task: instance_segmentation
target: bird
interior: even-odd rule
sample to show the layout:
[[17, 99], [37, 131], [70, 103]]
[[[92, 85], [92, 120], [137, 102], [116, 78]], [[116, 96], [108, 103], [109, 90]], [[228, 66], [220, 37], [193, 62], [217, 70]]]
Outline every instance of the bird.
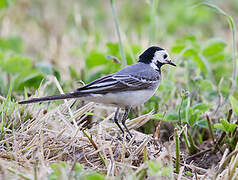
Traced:
[[78, 88], [72, 92], [57, 95], [35, 98], [30, 99], [23, 101], [17, 102], [20, 104], [26, 104], [47, 101], [66, 99], [77, 99], [116, 106], [115, 114], [113, 119], [115, 123], [124, 135], [125, 132], [120, 124], [118, 120], [120, 108], [125, 110], [122, 118], [121, 122], [127, 133], [132, 137], [133, 137], [131, 133], [126, 125], [126, 121], [129, 113], [131, 109], [144, 103], [148, 100], [154, 95], [157, 90], [161, 80], [161, 66], [168, 64], [176, 67], [176, 64], [172, 62], [169, 55], [166, 50], [158, 46], [151, 46], [144, 51], [139, 57], [138, 62], [132, 65], [127, 66], [115, 73], [104, 76], [93, 81], [85, 85]]

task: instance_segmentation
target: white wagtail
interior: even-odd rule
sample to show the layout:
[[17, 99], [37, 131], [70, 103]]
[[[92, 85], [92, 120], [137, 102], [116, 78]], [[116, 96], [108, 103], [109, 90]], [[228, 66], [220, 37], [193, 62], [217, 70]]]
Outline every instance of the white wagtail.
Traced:
[[165, 64], [169, 64], [173, 66], [176, 66], [171, 60], [168, 54], [165, 49], [156, 46], [152, 46], [147, 49], [139, 56], [139, 60], [136, 64], [128, 66], [113, 74], [105, 76], [95, 80], [88, 84], [81, 87], [70, 93], [31, 99], [24, 101], [19, 102], [19, 104], [24, 104], [63, 99], [76, 98], [83, 100], [106, 104], [116, 105], [117, 109], [115, 113], [114, 121], [121, 131], [124, 133], [124, 131], [118, 122], [119, 109], [124, 107], [125, 111], [122, 120], [122, 124], [125, 128], [128, 134], [132, 137], [130, 132], [125, 123], [128, 117], [128, 113], [130, 112], [131, 108], [140, 105], [144, 103], [152, 97], [155, 93], [159, 85], [161, 78], [161, 72], [160, 68]]

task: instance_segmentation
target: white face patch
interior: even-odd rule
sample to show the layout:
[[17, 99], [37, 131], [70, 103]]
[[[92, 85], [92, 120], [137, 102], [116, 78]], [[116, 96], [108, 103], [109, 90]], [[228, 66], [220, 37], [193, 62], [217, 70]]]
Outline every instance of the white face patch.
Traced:
[[165, 50], [159, 50], [161, 51], [156, 51], [153, 58], [151, 64], [150, 62], [150, 66], [157, 70], [158, 70], [157, 64], [160, 63], [165, 64], [163, 63], [168, 63], [170, 60], [170, 58], [168, 54]]

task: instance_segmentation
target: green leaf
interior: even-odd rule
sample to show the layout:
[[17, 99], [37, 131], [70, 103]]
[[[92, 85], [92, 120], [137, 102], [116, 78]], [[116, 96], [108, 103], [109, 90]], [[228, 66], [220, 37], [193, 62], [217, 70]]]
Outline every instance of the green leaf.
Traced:
[[236, 129], [237, 125], [238, 124], [234, 124], [230, 123], [226, 120], [221, 120], [221, 123], [216, 124], [213, 126], [217, 129], [220, 129], [227, 133], [230, 132], [232, 132]]
[[187, 48], [189, 49], [186, 49], [183, 55], [184, 56], [191, 57], [192, 56], [193, 57], [198, 55], [198, 53], [196, 49], [192, 48]]
[[217, 55], [217, 53], [221, 53], [223, 50], [224, 52], [224, 50], [227, 45], [224, 41], [219, 40], [215, 40], [214, 42], [214, 40], [210, 42], [209, 43], [203, 50], [202, 53], [204, 56], [210, 56]]
[[198, 119], [199, 121], [199, 116], [200, 114], [194, 111], [195, 110], [191, 107], [189, 107], [188, 110], [189, 117], [188, 120], [190, 122], [188, 122], [190, 126], [192, 126], [197, 123]]
[[199, 110], [202, 114], [203, 113], [210, 109], [212, 106], [208, 104], [199, 103], [193, 106], [194, 111], [195, 110]]
[[83, 170], [84, 166], [78, 163], [76, 163], [74, 167], [75, 172], [76, 171], [80, 171], [79, 172]]
[[119, 47], [118, 43], [114, 43], [108, 42], [107, 44], [106, 42], [107, 49], [107, 53], [111, 55], [116, 56], [120, 55], [119, 52], [120, 54]]
[[205, 59], [198, 55], [198, 54], [193, 56], [193, 60], [197, 65], [200, 69], [206, 73], [208, 72], [208, 67], [209, 69], [208, 64], [206, 66]]
[[[19, 53], [21, 53], [23, 48], [23, 44], [21, 38], [19, 37], [11, 37], [7, 38], [4, 38], [0, 39], [0, 50], [6, 51], [9, 50]], [[1, 3], [2, 0], [0, 0]]]
[[4, 8], [8, 5], [7, 0], [0, 0], [0, 9]]
[[164, 120], [166, 122], [178, 121], [178, 113], [174, 111], [170, 111], [166, 113]]
[[187, 35], [183, 37], [183, 40], [186, 41], [195, 42], [196, 41], [196, 37], [192, 35]]
[[234, 96], [230, 96], [229, 99], [233, 110], [238, 117], [238, 102], [237, 98], [236, 100]]
[[227, 132], [227, 131], [224, 126], [220, 123], [216, 123], [218, 124], [214, 124], [214, 128], [217, 129], [219, 129], [225, 132]]
[[232, 132], [236, 129], [237, 125], [238, 124], [230, 124], [229, 131]]
[[86, 65], [88, 69], [90, 69], [97, 66], [106, 64], [107, 63], [108, 63], [107, 59], [106, 59], [104, 54], [96, 50], [94, 50], [90, 52], [86, 59]]
[[171, 52], [177, 54], [181, 53], [181, 51], [187, 46], [183, 44], [181, 45], [177, 45], [173, 46], [172, 45]]
[[39, 87], [40, 84], [44, 77], [42, 73], [35, 69], [33, 70], [31, 70], [20, 73], [16, 79], [14, 81], [14, 89], [19, 90], [23, 90], [25, 86], [26, 87], [31, 87], [35, 88], [35, 89]]
[[162, 163], [160, 161], [156, 162], [151, 161], [147, 161], [147, 162], [149, 168], [152, 173], [152, 174], [156, 174], [157, 172], [161, 170], [162, 166]]
[[13, 56], [6, 60], [5, 61], [3, 64], [3, 70], [10, 73], [14, 73], [25, 72], [29, 70], [30, 68], [31, 70], [32, 65], [32, 61], [28, 58], [20, 56]]
[[226, 53], [223, 52], [219, 53], [215, 55], [208, 58], [209, 61], [215, 63], [217, 62], [226, 60], [230, 58], [231, 60], [231, 56], [228, 54], [224, 54]]
[[227, 131], [229, 131], [230, 127], [230, 123], [226, 120], [221, 120], [221, 123], [226, 130]]
[[199, 122], [198, 120], [196, 124], [200, 127], [204, 128], [208, 128], [208, 125], [206, 120], [200, 120]]
[[161, 113], [157, 113], [153, 115], [152, 119], [159, 119], [163, 118], [163, 114]]
[[227, 132], [231, 132], [235, 130], [233, 129], [235, 129], [237, 125], [235, 124], [230, 123], [226, 120], [221, 120], [221, 122], [223, 126], [226, 130]]
[[193, 175], [190, 171], [186, 171], [185, 174], [189, 176], [193, 176]]
[[105, 180], [105, 177], [102, 175], [98, 173], [93, 172], [93, 173], [86, 174], [84, 177], [84, 178], [81, 179], [90, 180]]

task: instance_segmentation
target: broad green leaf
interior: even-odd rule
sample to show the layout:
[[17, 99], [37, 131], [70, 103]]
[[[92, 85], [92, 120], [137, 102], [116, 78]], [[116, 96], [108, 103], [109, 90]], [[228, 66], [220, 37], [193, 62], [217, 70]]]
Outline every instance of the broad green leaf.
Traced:
[[107, 49], [108, 47], [107, 53], [114, 56], [118, 56], [120, 52], [119, 50], [119, 46], [118, 43], [114, 43], [108, 42], [107, 44], [106, 42]]
[[152, 119], [159, 119], [163, 118], [163, 114], [159, 113], [157, 113], [153, 115]]
[[206, 66], [209, 66], [205, 64], [205, 58], [204, 60], [201, 56], [197, 55], [194, 55], [192, 59], [193, 59], [193, 60], [202, 71], [206, 73], [208, 72], [208, 68], [210, 68]]
[[169, 122], [174, 121], [178, 121], [179, 120], [178, 117], [178, 113], [174, 111], [169, 111], [171, 112], [167, 112], [165, 116], [164, 121]]
[[233, 110], [238, 117], [238, 102], [237, 98], [236, 100], [234, 96], [230, 96], [230, 98], [229, 99]]
[[215, 124], [214, 127], [218, 129], [220, 129], [228, 133], [228, 132], [232, 132], [236, 129], [237, 125], [238, 124], [234, 124], [230, 123], [226, 120], [221, 120], [221, 123]]
[[7, 0], [0, 0], [0, 9], [5, 8], [7, 5]]
[[224, 52], [224, 50], [227, 45], [224, 41], [218, 40], [214, 40], [216, 41], [209, 42], [209, 44], [203, 49], [202, 54], [205, 56], [210, 56], [217, 55], [217, 53], [221, 53], [223, 50]]
[[33, 70], [31, 70], [20, 73], [16, 79], [15, 78], [14, 84], [14, 88], [18, 90], [23, 90], [25, 86], [26, 87], [31, 87], [35, 88], [35, 89], [39, 87], [40, 84], [44, 77], [42, 73], [35, 69]]
[[199, 117], [200, 113], [197, 111], [198, 112], [194, 111], [195, 110], [191, 107], [189, 107], [188, 110], [188, 117], [189, 115], [188, 120], [190, 122], [188, 122], [190, 126], [192, 126], [197, 123], [198, 119], [199, 121]]
[[222, 53], [219, 53], [211, 57], [207, 58], [209, 61], [215, 63], [219, 61], [223, 61], [229, 59], [230, 58], [231, 60], [231, 56], [227, 54], [223, 53], [225, 52], [220, 52]]
[[87, 174], [81, 179], [90, 180], [105, 180], [105, 177], [102, 175], [98, 173], [93, 172], [88, 174]]
[[80, 171], [79, 172], [83, 170], [84, 166], [82, 164], [76, 163], [74, 167], [75, 172], [76, 171]]
[[[9, 50], [19, 53], [21, 53], [23, 48], [23, 44], [21, 39], [18, 37], [10, 37], [8, 38], [4, 38], [0, 39], [0, 50], [6, 51]], [[1, 3], [2, 0], [0, 0]]]
[[208, 125], [206, 120], [200, 120], [199, 122], [198, 120], [196, 124], [200, 127], [204, 128], [208, 128]]
[[214, 124], [214, 128], [217, 129], [219, 129], [225, 132], [227, 132], [227, 128], [226, 130], [225, 127], [220, 123], [216, 123], [218, 124]]
[[192, 35], [187, 35], [183, 37], [184, 42], [185, 41], [189, 41], [194, 42], [196, 41], [196, 37]]
[[187, 42], [191, 43], [192, 41], [192, 43], [196, 42], [196, 37], [192, 35], [186, 35], [181, 38], [176, 40], [177, 45], [178, 44], [180, 44], [189, 43]]
[[192, 48], [187, 48], [189, 49], [186, 49], [183, 55], [189, 57], [193, 56], [191, 57], [193, 57], [198, 55], [198, 51], [197, 53], [196, 49]]
[[172, 46], [171, 51], [173, 53], [177, 54], [181, 53], [181, 51], [187, 46], [184, 44], [180, 44], [182, 45], [178, 45]]
[[195, 109], [201, 111], [203, 113], [210, 109], [211, 107], [211, 105], [207, 104], [199, 103], [193, 106], [194, 111]]
[[230, 124], [229, 131], [232, 132], [236, 129], [237, 125], [238, 124]]
[[90, 69], [96, 66], [103, 65], [107, 63], [108, 63], [107, 59], [106, 59], [104, 54], [96, 50], [92, 50], [94, 51], [91, 51], [86, 59], [86, 65], [88, 69]]
[[221, 123], [226, 130], [227, 131], [231, 130], [230, 129], [230, 123], [226, 120], [221, 120]]
[[8, 59], [4, 61], [3, 66], [3, 70], [7, 72], [14, 73], [25, 72], [29, 70], [30, 68], [31, 70], [32, 65], [32, 61], [28, 58], [20, 56], [13, 56]]

